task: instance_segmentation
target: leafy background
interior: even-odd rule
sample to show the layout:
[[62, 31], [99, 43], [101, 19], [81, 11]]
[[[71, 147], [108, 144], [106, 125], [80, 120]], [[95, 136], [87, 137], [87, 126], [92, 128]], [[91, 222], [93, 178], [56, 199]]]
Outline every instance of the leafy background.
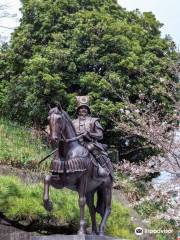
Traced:
[[156, 101], [164, 114], [172, 112], [177, 95], [175, 86], [178, 79], [175, 73], [174, 66], [178, 58], [174, 43], [168, 38], [160, 38], [160, 32], [161, 24], [151, 12], [141, 13], [137, 10], [129, 12], [119, 6], [115, 0], [98, 1], [94, 0], [73, 0], [69, 1], [61, 0], [54, 1], [50, 0], [23, 0], [22, 13], [23, 15], [19, 26], [13, 34], [9, 46], [3, 45], [0, 54], [0, 113], [14, 120], [31, 124], [42, 125], [46, 123], [48, 105], [58, 100], [73, 117], [76, 103], [75, 96], [89, 93], [93, 115], [101, 117], [104, 128], [114, 128], [113, 117], [117, 117], [122, 122], [120, 109], [128, 108], [128, 102], [138, 104], [139, 95], [143, 93], [149, 101]]

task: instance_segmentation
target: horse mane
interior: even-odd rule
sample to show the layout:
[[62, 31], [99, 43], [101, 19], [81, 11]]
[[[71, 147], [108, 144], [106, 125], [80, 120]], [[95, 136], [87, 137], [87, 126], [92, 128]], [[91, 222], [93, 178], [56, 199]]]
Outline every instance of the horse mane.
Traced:
[[71, 119], [68, 113], [63, 110], [63, 114], [68, 122], [72, 125], [71, 126], [75, 132], [76, 134], [76, 131]]
[[50, 115], [54, 113], [55, 114], [61, 114], [60, 109], [59, 111], [58, 107], [55, 107], [51, 109], [50, 110], [48, 114]]

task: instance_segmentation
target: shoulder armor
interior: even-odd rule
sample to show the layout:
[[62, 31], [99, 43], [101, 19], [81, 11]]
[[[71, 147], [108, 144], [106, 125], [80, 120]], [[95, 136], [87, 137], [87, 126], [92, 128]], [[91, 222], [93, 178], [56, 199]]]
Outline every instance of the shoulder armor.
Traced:
[[100, 123], [99, 122], [100, 119], [98, 118], [92, 118], [91, 121], [93, 126], [95, 126], [100, 129], [103, 130], [103, 129]]
[[95, 118], [91, 117], [91, 122], [94, 123], [96, 123], [94, 122], [101, 120], [99, 118]]

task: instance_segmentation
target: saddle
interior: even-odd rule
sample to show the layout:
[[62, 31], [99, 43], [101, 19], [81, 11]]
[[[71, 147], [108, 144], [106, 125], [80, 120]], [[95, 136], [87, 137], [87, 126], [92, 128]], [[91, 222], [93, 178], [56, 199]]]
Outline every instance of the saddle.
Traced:
[[51, 165], [51, 172], [56, 173], [67, 173], [82, 172], [87, 170], [89, 166], [90, 162], [89, 158], [87, 157], [77, 157], [67, 160], [63, 160], [59, 158], [56, 158], [52, 160]]
[[50, 172], [54, 173], [55, 174], [69, 173], [80, 172], [86, 171], [89, 166], [90, 162], [88, 150], [84, 155], [69, 159], [65, 159], [63, 152], [63, 150], [64, 146], [62, 142], [61, 145], [62, 147], [55, 153], [53, 158], [51, 162], [50, 168]]
[[99, 163], [95, 157], [90, 153], [90, 156], [89, 154], [86, 156], [81, 156], [74, 158], [66, 160], [62, 157], [57, 154], [56, 153], [51, 163], [50, 170], [52, 173], [57, 174], [67, 173], [82, 172], [86, 171], [89, 167], [91, 163], [92, 163], [97, 170], [98, 171], [102, 171], [104, 167], [105, 169], [105, 171], [113, 177], [113, 167], [111, 162], [109, 158], [106, 154], [102, 154], [104, 165], [102, 167]]

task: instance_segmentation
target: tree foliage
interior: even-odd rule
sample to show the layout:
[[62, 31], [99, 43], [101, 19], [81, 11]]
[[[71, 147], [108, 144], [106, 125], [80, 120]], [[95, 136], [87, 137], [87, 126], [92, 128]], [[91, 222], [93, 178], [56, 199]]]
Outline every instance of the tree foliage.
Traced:
[[129, 12], [119, 6], [115, 0], [23, 0], [22, 17], [20, 25], [13, 34], [8, 48], [2, 48], [0, 55], [0, 111], [5, 115], [22, 122], [44, 124], [47, 114], [48, 104], [60, 100], [63, 107], [67, 109], [70, 114], [74, 113], [76, 95], [89, 94], [91, 100], [92, 112], [96, 115], [100, 116], [105, 127], [112, 127], [112, 115], [121, 119], [121, 109], [128, 109], [128, 101], [138, 104], [139, 95], [143, 94], [151, 101], [156, 101], [161, 107], [163, 113], [172, 111], [176, 97], [176, 84], [177, 80], [175, 68], [177, 57], [174, 44], [170, 38], [161, 38], [160, 33], [161, 24], [151, 12], [141, 13], [137, 10]]

